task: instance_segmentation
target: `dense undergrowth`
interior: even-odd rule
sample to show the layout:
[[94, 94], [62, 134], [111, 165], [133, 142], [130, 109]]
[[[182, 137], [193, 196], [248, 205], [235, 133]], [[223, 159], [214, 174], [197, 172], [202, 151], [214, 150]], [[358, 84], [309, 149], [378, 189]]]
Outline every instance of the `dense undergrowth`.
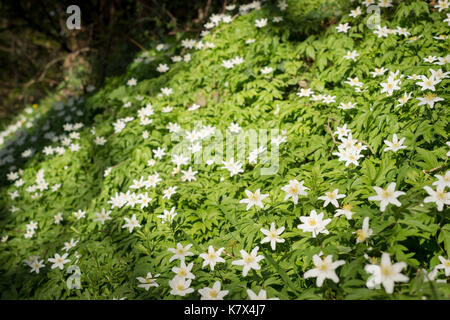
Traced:
[[[450, 289], [448, 285], [450, 241], [448, 151], [448, 83], [449, 11], [423, 1], [394, 1], [391, 7], [380, 7], [380, 27], [376, 26], [366, 3], [312, 0], [277, 2], [237, 6], [222, 16], [211, 16], [212, 28], [200, 40], [170, 39], [163, 45], [141, 53], [122, 76], [109, 79], [105, 86], [86, 95], [57, 101], [50, 96], [35, 108], [28, 108], [2, 135], [1, 167], [0, 258], [0, 290], [2, 299], [117, 299], [196, 299], [213, 294], [202, 289], [219, 281], [226, 299], [247, 299], [265, 289], [268, 298], [291, 299], [449, 299]], [[189, 163], [179, 155], [180, 140], [187, 141], [190, 151], [209, 145], [208, 138], [251, 130], [269, 129], [268, 144], [250, 154], [244, 163], [208, 159]], [[262, 175], [264, 150], [269, 154], [279, 149], [279, 161], [275, 175]], [[206, 264], [209, 246], [220, 252], [224, 262]], [[190, 248], [193, 256], [171, 252], [179, 243]], [[80, 274], [80, 288], [68, 289], [67, 280], [75, 281], [74, 274]], [[272, 234], [273, 244], [263, 241], [272, 223], [278, 231]], [[66, 253], [67, 263], [49, 260]], [[324, 216], [311, 222], [312, 210]], [[327, 256], [340, 263], [329, 266]], [[145, 279], [149, 271], [155, 282]], [[255, 257], [244, 257], [254, 249]], [[242, 259], [244, 266], [232, 264]], [[353, 12], [359, 5], [362, 13]]]

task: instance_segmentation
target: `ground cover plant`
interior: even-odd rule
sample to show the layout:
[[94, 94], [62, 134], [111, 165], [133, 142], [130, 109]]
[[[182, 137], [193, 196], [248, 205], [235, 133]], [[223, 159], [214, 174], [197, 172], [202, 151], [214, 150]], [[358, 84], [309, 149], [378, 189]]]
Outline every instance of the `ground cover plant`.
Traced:
[[86, 94], [61, 100], [53, 95], [28, 108], [1, 132], [0, 290], [2, 299], [423, 299], [450, 299], [450, 221], [449, 216], [450, 192], [448, 106], [450, 13], [448, 1], [257, 1], [227, 5], [225, 12], [212, 15], [198, 39], [175, 36], [139, 54], [123, 75], [112, 78], [101, 88], [88, 87]]

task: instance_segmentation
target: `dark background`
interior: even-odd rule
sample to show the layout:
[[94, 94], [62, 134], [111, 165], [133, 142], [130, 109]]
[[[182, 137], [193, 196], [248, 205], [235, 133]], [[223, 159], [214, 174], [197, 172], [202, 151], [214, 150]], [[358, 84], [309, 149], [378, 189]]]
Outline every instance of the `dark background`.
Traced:
[[[47, 0], [0, 0], [0, 128], [26, 106], [34, 104], [57, 88], [62, 81], [66, 81], [76, 66], [83, 66], [85, 71], [84, 82], [100, 87], [107, 77], [122, 73], [137, 52], [163, 42], [168, 36], [188, 34], [192, 37], [198, 37], [204, 24], [212, 13], [220, 13], [225, 11], [225, 6], [236, 2], [236, 0], [87, 0], [83, 1]], [[68, 30], [65, 23], [70, 14], [66, 13], [67, 7], [74, 4], [81, 8], [81, 30]]]

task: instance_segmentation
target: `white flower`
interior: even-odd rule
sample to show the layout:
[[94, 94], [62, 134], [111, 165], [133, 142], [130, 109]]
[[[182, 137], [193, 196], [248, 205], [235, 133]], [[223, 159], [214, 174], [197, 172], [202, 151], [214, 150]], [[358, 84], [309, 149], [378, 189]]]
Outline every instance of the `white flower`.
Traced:
[[299, 90], [301, 91], [297, 93], [296, 94], [300, 97], [308, 97], [312, 94], [315, 93], [309, 88], [303, 88]]
[[400, 103], [394, 107], [396, 108], [400, 106], [403, 106], [411, 97], [411, 93], [408, 93], [407, 95], [406, 91], [403, 96], [400, 99], [396, 100]]
[[322, 258], [318, 255], [313, 255], [313, 262], [316, 268], [309, 270], [304, 274], [304, 278], [308, 278], [313, 277], [317, 278], [316, 281], [316, 286], [321, 287], [325, 279], [331, 279], [333, 282], [338, 283], [339, 279], [334, 270], [345, 263], [342, 259], [334, 262], [332, 260], [332, 254]]
[[246, 196], [247, 194], [247, 199], [244, 199], [240, 200], [240, 203], [247, 203], [247, 207], [246, 209], [247, 211], [252, 207], [255, 205], [261, 208], [264, 206], [262, 202], [265, 198], [269, 196], [269, 194], [260, 194], [260, 189], [257, 189], [253, 194], [250, 190], [245, 190]]
[[343, 110], [347, 110], [355, 108], [355, 107], [357, 103], [347, 102], [348, 103], [341, 102], [339, 106], [338, 107], [338, 108]]
[[263, 19], [255, 20], [255, 26], [259, 28], [261, 28], [267, 25], [268, 20], [265, 18], [261, 18]]
[[222, 62], [222, 66], [228, 69], [229, 69], [233, 68], [234, 64], [232, 60], [223, 60]]
[[239, 65], [243, 63], [244, 61], [245, 60], [241, 57], [237, 56], [235, 57], [231, 60], [234, 65]]
[[346, 24], [339, 24], [336, 28], [338, 33], [340, 32], [344, 33], [348, 33], [347, 32], [351, 27], [347, 24], [349, 23], [344, 23]]
[[193, 269], [193, 264], [192, 262], [186, 266], [185, 262], [186, 261], [182, 260], [180, 262], [180, 267], [173, 267], [172, 270], [176, 275], [176, 277], [178, 277], [186, 279], [194, 279], [195, 277], [195, 275], [191, 273], [192, 267]]
[[445, 192], [445, 187], [441, 185], [437, 186], [437, 190], [436, 191], [432, 190], [429, 186], [425, 186], [424, 188], [427, 192], [430, 195], [424, 199], [424, 203], [433, 202], [436, 204], [438, 211], [442, 211], [445, 204], [446, 205], [450, 205], [450, 192]]
[[150, 188], [151, 187], [155, 188], [158, 183], [163, 180], [159, 177], [159, 175], [157, 172], [153, 175], [148, 176], [147, 180], [146, 181], [146, 189]]
[[391, 96], [395, 90], [400, 90], [400, 86], [397, 85], [400, 84], [400, 80], [395, 80], [387, 79], [389, 80], [385, 83], [383, 83], [379, 84], [382, 86], [381, 94], [382, 93], [386, 92], [388, 96]]
[[156, 70], [161, 73], [164, 73], [168, 71], [169, 69], [168, 65], [166, 64], [159, 64]]
[[107, 177], [111, 172], [113, 168], [112, 167], [108, 167], [110, 168], [105, 169], [104, 173], [104, 177]]
[[429, 56], [425, 58], [424, 57], [424, 62], [434, 63], [433, 62], [438, 58], [434, 56], [429, 55], [431, 56]]
[[59, 224], [62, 220], [63, 222], [62, 213], [60, 212], [58, 213], [56, 213], [58, 214], [54, 216], [54, 222], [55, 224]]
[[357, 50], [352, 50], [354, 51], [347, 51], [347, 53], [344, 57], [345, 59], [350, 60], [356, 61], [356, 58], [360, 55], [355, 51]]
[[324, 95], [322, 99], [322, 103], [323, 102], [327, 104], [334, 102], [335, 102], [335, 100], [336, 96], [326, 95]]
[[405, 139], [406, 138], [400, 138], [402, 139], [398, 140], [397, 134], [393, 134], [392, 142], [388, 141], [389, 140], [384, 140], [384, 142], [388, 147], [387, 146], [384, 150], [385, 152], [391, 150], [394, 152], [396, 152], [402, 149], [408, 148], [406, 147], [408, 146], [404, 146], [403, 143]]
[[148, 272], [145, 278], [141, 277], [137, 277], [137, 279], [141, 284], [138, 285], [138, 287], [143, 288], [148, 291], [150, 287], [157, 287], [159, 286], [157, 282], [156, 284], [156, 278], [160, 276], [160, 274], [154, 274], [156, 275], [152, 276], [151, 272]]
[[346, 167], [350, 165], [350, 164], [354, 164], [355, 166], [359, 166], [358, 159], [364, 157], [356, 148], [356, 146], [345, 147], [341, 147], [344, 145], [339, 145], [338, 150], [338, 152], [334, 152], [333, 155], [337, 155], [339, 157], [338, 161], [346, 161], [345, 165]]
[[141, 206], [141, 209], [148, 207], [148, 205], [152, 199], [153, 198], [148, 197], [148, 192], [141, 194], [138, 195], [138, 202]]
[[78, 240], [76, 241], [75, 242], [73, 238], [68, 242], [65, 242], [64, 244], [64, 248], [61, 250], [67, 251], [74, 247], [78, 242]]
[[251, 252], [249, 255], [245, 250], [240, 250], [241, 255], [243, 259], [232, 261], [232, 265], [244, 266], [243, 267], [243, 277], [247, 276], [249, 270], [253, 269], [256, 270], [260, 270], [260, 266], [258, 262], [265, 258], [264, 257], [263, 255], [257, 255], [259, 248], [257, 245]]
[[165, 88], [161, 88], [161, 93], [166, 96], [168, 96], [172, 94], [173, 93], [173, 89], [171, 88], [163, 87]]
[[422, 98], [416, 98], [421, 102], [417, 105], [423, 105], [428, 104], [432, 109], [434, 106], [434, 104], [435, 102], [444, 101], [444, 99], [439, 97], [435, 94], [433, 94], [429, 92]]
[[336, 135], [336, 134], [338, 135], [338, 139], [340, 140], [344, 137], [348, 136], [348, 134], [352, 132], [351, 131], [350, 129], [347, 129], [347, 124], [345, 124], [341, 127], [337, 127], [337, 131], [336, 131], [332, 134]]
[[392, 0], [380, 0], [378, 5], [380, 6], [378, 7], [390, 7], [394, 6], [392, 4]]
[[288, 6], [288, 3], [287, 5], [286, 0], [282, 0], [278, 2], [277, 6], [279, 7], [280, 11], [285, 11]]
[[222, 290], [221, 292], [221, 285], [219, 281], [216, 281], [213, 286], [212, 288], [206, 287], [202, 288], [197, 291], [201, 294], [201, 296], [200, 300], [223, 300], [223, 298], [230, 292], [227, 290]]
[[252, 300], [280, 300], [277, 298], [271, 298], [267, 299], [267, 294], [266, 290], [261, 289], [258, 294], [254, 294], [256, 293], [251, 290], [252, 289], [247, 289], [247, 293], [251, 301]]
[[357, 237], [356, 243], [360, 243], [364, 241], [368, 238], [373, 234], [373, 230], [369, 228], [369, 217], [365, 217], [363, 221], [362, 229], [360, 229], [356, 231]]
[[139, 200], [138, 196], [134, 192], [130, 194], [129, 195], [129, 190], [126, 195], [127, 195], [127, 205], [131, 206], [133, 209], [136, 204], [137, 204]]
[[281, 188], [286, 194], [284, 200], [284, 201], [292, 197], [293, 203], [296, 205], [298, 203], [298, 199], [299, 195], [307, 196], [307, 192], [304, 190], [308, 190], [310, 189], [304, 186], [303, 187], [304, 181], [298, 182], [295, 178], [294, 180], [290, 180], [288, 185], [286, 185]]
[[437, 81], [441, 81], [442, 79], [449, 78], [450, 72], [443, 72], [442, 69], [435, 70], [431, 68], [428, 70], [430, 71], [432, 75], [431, 77], [434, 77]]
[[383, 189], [379, 187], [375, 186], [372, 188], [376, 191], [377, 195], [369, 197], [368, 200], [373, 201], [380, 201], [380, 209], [383, 213], [388, 204], [393, 204], [399, 207], [401, 206], [401, 203], [396, 198], [407, 193], [400, 191], [395, 191], [396, 183], [392, 183], [385, 189]]
[[361, 12], [362, 14], [361, 9], [359, 5], [355, 10], [351, 10], [351, 13], [348, 15], [355, 18], [361, 14]]
[[381, 259], [380, 265], [372, 264], [365, 266], [365, 271], [372, 274], [368, 279], [366, 283], [367, 287], [371, 289], [381, 284], [382, 284], [388, 294], [394, 293], [393, 292], [395, 282], [408, 282], [410, 278], [400, 273], [402, 269], [407, 267], [406, 263], [402, 262], [392, 264], [388, 253], [383, 253]]
[[128, 80], [127, 83], [128, 86], [136, 86], [137, 82], [138, 81], [134, 78], [132, 78]]
[[139, 189], [145, 187], [144, 177], [140, 177], [140, 180], [133, 179], [133, 184], [128, 188], [133, 189]]
[[348, 84], [351, 86], [362, 87], [363, 85], [363, 84], [359, 79], [358, 77], [352, 78], [350, 78], [350, 77], [346, 79], [348, 80], [344, 82]]
[[224, 263], [225, 261], [224, 259], [220, 257], [221, 254], [224, 249], [223, 247], [218, 249], [216, 252], [211, 244], [208, 248], [208, 253], [201, 253], [199, 256], [204, 259], [203, 263], [202, 268], [206, 267], [208, 265], [210, 266], [211, 270], [214, 270], [215, 264], [218, 263]]
[[172, 195], [176, 194], [176, 192], [177, 186], [172, 186], [174, 187], [170, 187], [167, 189], [163, 190], [164, 196], [163, 194], [163, 199], [165, 198], [170, 199]]
[[268, 74], [272, 72], [273, 70], [273, 68], [269, 67], [265, 67], [259, 71], [263, 74]]
[[103, 208], [102, 207], [102, 211], [100, 213], [96, 213], [96, 218], [92, 221], [97, 222], [95, 221], [100, 221], [103, 226], [106, 220], [110, 220], [113, 219], [109, 216], [111, 212], [111, 210], [107, 211]]
[[438, 257], [441, 262], [441, 264], [435, 266], [435, 269], [444, 269], [445, 275], [446, 277], [450, 276], [450, 259], [446, 259], [442, 256], [440, 256]]
[[177, 214], [175, 211], [174, 213], [175, 207], [172, 207], [170, 211], [164, 209], [164, 213], [165, 214], [156, 216], [161, 219], [162, 219], [162, 223], [168, 222], [170, 224], [173, 220], [173, 219]]
[[131, 218], [132, 219], [124, 217], [124, 219], [127, 223], [122, 226], [122, 228], [128, 228], [130, 233], [132, 233], [133, 229], [136, 228], [141, 227], [141, 226], [136, 218], [136, 214], [133, 214]]
[[450, 15], [448, 12], [447, 14], [447, 18], [443, 20], [443, 22], [447, 22], [449, 27], [450, 25]]
[[169, 259], [169, 262], [174, 261], [172, 260], [179, 259], [180, 261], [184, 261], [186, 256], [193, 256], [194, 254], [188, 250], [192, 247], [192, 244], [189, 244], [184, 247], [183, 246], [181, 243], [177, 243], [177, 244], [176, 248], [168, 248], [168, 252], [169, 251], [175, 254]]
[[81, 210], [81, 209], [79, 210], [78, 211], [73, 213], [74, 215], [77, 219], [78, 220], [85, 217], [86, 212]]
[[301, 216], [300, 219], [302, 223], [296, 227], [304, 232], [312, 232], [312, 237], [314, 238], [320, 233], [328, 234], [329, 233], [327, 229], [326, 230], [326, 226], [330, 221], [331, 223], [331, 219], [327, 219], [323, 220], [324, 213], [322, 212], [318, 214], [317, 214], [315, 210], [310, 211], [310, 216]]
[[278, 147], [281, 143], [285, 143], [287, 140], [287, 136], [282, 134], [272, 138], [271, 140], [271, 144], [274, 144]]
[[183, 165], [187, 165], [190, 160], [190, 157], [186, 156], [185, 156], [182, 154], [178, 155], [174, 154], [172, 158], [172, 163], [174, 163], [177, 167], [178, 168]]
[[239, 125], [240, 124], [235, 123], [231, 123], [229, 127], [228, 128], [232, 133], [236, 133], [236, 134], [240, 132], [241, 128]]
[[65, 258], [68, 256], [68, 253], [66, 253], [61, 256], [59, 254], [55, 254], [54, 258], [49, 258], [48, 261], [53, 263], [54, 264], [50, 267], [53, 269], [59, 267], [62, 271], [64, 267], [64, 264], [70, 262], [71, 260]]
[[175, 295], [184, 296], [189, 293], [196, 291], [192, 288], [190, 288], [191, 280], [186, 280], [183, 278], [176, 277], [169, 281], [169, 285], [171, 288], [170, 294]]
[[446, 175], [442, 176], [437, 174], [434, 176], [439, 180], [434, 182], [433, 183], [432, 185], [436, 185], [438, 187], [436, 188], [443, 187], [441, 188], [449, 187], [450, 189], [450, 170], [449, 170], [444, 174]]
[[31, 268], [30, 272], [37, 272], [35, 273], [39, 274], [39, 269], [45, 267], [45, 266], [43, 262], [45, 261], [43, 260], [40, 261], [36, 260], [32, 262], [29, 265]]
[[378, 38], [387, 37], [389, 35], [390, 31], [386, 26], [381, 27], [380, 25], [377, 25], [377, 29], [373, 32], [376, 34], [377, 34]]
[[325, 207], [330, 203], [334, 205], [335, 207], [339, 207], [338, 199], [343, 198], [347, 195], [343, 194], [338, 194], [339, 190], [337, 189], [333, 190], [335, 191], [325, 193], [325, 196], [317, 197], [319, 198], [317, 199], [324, 200], [324, 204], [323, 207]]
[[342, 215], [345, 215], [346, 219], [348, 220], [352, 219], [352, 215], [355, 213], [351, 211], [353, 207], [353, 206], [349, 204], [346, 204], [342, 206], [342, 209], [337, 209], [335, 215], [334, 213], [334, 217], [338, 217]]
[[440, 12], [445, 9], [448, 9], [450, 4], [449, 4], [448, 0], [439, 0], [437, 4], [434, 7], [440, 10], [438, 11]]
[[435, 91], [435, 85], [439, 83], [441, 81], [436, 79], [435, 78], [433, 75], [428, 78], [426, 76], [422, 75], [421, 78], [422, 81], [420, 82], [416, 82], [416, 84], [420, 86], [422, 91], [427, 90]]
[[162, 157], [166, 154], [165, 152], [165, 148], [163, 148], [157, 147], [159, 148], [155, 150], [155, 149], [151, 151], [155, 154], [155, 158], [162, 159]]
[[276, 243], [284, 243], [286, 239], [282, 239], [279, 237], [284, 230], [286, 230], [284, 226], [278, 229], [275, 228], [275, 224], [276, 223], [272, 222], [269, 230], [260, 227], [260, 231], [267, 236], [261, 240], [261, 244], [268, 242], [270, 242], [272, 250], [276, 250]]
[[376, 76], [382, 75], [389, 69], [386, 69], [383, 67], [379, 68], [375, 68], [375, 71], [369, 72], [371, 73], [373, 78], [377, 77]]

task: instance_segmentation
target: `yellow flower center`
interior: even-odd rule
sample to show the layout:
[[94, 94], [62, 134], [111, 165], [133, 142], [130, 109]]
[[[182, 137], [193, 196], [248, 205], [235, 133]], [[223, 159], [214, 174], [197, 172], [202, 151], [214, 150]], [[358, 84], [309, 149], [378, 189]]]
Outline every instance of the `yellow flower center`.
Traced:
[[392, 268], [389, 266], [387, 265], [383, 265], [380, 267], [381, 271], [382, 275], [383, 275], [387, 277], [391, 276], [393, 272]]
[[244, 260], [247, 264], [252, 263], [254, 260], [255, 259], [251, 256], [247, 256]]
[[382, 197], [384, 198], [388, 198], [392, 195], [391, 194], [389, 191], [385, 190], [382, 192]]
[[210, 293], [210, 295], [212, 298], [216, 298], [218, 293], [217, 292], [216, 290], [211, 290]]
[[432, 93], [429, 93], [425, 95], [425, 99], [430, 101], [435, 100], [433, 99], [437, 96], [436, 95]]
[[344, 205], [343, 205], [342, 209], [347, 211], [351, 211], [351, 210], [353, 207], [354, 206], [350, 204], [346, 204]]
[[289, 193], [296, 194], [298, 193], [298, 186], [294, 185], [295, 186], [290, 186], [289, 191], [291, 192]]
[[308, 223], [310, 224], [308, 225], [315, 226], [317, 224], [315, 219], [309, 219]]
[[436, 192], [436, 194], [437, 198], [441, 200], [445, 200], [446, 197], [444, 192], [443, 191], [441, 192]]
[[360, 242], [364, 241], [367, 237], [366, 233], [361, 229], [357, 231], [357, 233], [358, 241]]

